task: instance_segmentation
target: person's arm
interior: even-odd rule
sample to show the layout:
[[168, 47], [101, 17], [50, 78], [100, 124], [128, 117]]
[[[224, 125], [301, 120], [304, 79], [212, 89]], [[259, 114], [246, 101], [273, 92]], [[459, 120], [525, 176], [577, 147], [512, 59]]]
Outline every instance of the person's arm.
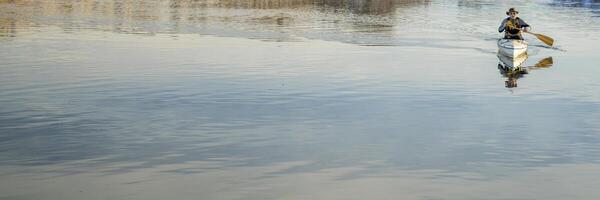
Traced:
[[528, 24], [523, 20], [519, 18], [519, 23], [521, 27], [521, 29], [525, 32], [529, 31], [531, 28], [529, 24]]
[[504, 19], [501, 23], [501, 24], [498, 29], [498, 30], [500, 33], [504, 31], [506, 25], [507, 19]]

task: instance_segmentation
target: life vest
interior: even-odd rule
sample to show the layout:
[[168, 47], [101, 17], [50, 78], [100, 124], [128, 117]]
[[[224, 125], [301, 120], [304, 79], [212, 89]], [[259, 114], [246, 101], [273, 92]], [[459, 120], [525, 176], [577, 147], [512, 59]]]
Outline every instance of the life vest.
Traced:
[[513, 18], [508, 18], [508, 19], [505, 26], [505, 34], [509, 36], [520, 36], [521, 34], [521, 29], [520, 31], [521, 26], [519, 23], [519, 18], [511, 19]]

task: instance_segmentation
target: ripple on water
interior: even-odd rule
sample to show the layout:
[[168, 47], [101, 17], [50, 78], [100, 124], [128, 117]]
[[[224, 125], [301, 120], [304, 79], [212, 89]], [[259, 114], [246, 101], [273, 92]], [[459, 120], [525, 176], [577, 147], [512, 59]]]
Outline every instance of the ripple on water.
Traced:
[[[554, 199], [558, 196], [582, 197], [573, 199], [596, 199], [594, 175], [600, 152], [598, 148], [600, 125], [597, 68], [594, 58], [598, 25], [591, 7], [565, 7], [538, 1], [520, 2], [522, 14], [538, 31], [555, 37], [559, 49], [543, 48], [531, 39], [531, 54], [525, 64], [532, 67], [543, 58], [552, 57], [552, 66], [537, 69], [519, 79], [519, 87], [507, 89], [497, 67], [496, 28], [510, 2], [478, 1], [291, 1], [271, 0], [249, 1], [61, 1], [0, 2], [0, 28], [0, 178], [0, 184], [11, 182], [0, 193], [0, 199], [12, 197], [62, 199], [107, 198], [98, 189], [139, 200], [192, 194], [209, 199], [278, 199], [311, 197], [333, 199], [343, 196], [356, 199], [356, 190], [369, 197], [384, 194], [403, 196], [409, 199], [482, 199], [496, 193], [498, 198]], [[560, 189], [564, 182], [575, 183], [576, 190]]]

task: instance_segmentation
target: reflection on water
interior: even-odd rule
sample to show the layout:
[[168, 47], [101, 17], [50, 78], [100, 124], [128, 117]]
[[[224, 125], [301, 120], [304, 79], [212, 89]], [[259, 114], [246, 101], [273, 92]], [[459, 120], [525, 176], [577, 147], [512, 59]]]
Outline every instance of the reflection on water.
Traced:
[[[594, 39], [600, 24], [574, 8], [548, 5], [547, 1], [523, 1], [279, 0], [230, 1], [222, 0], [179, 1], [105, 0], [0, 0], [0, 192], [0, 199], [375, 199], [485, 199], [493, 196], [499, 199], [596, 199], [597, 170], [600, 159], [600, 92], [600, 70], [597, 63], [599, 41]], [[507, 8], [515, 4], [521, 5], [522, 14], [541, 32], [553, 36], [564, 51], [544, 47], [534, 38], [527, 38], [531, 44], [527, 57], [506, 59], [496, 55], [497, 26]], [[508, 68], [539, 69], [525, 78], [516, 74], [500, 76], [492, 66], [499, 62]], [[508, 78], [512, 88], [509, 92], [498, 84]], [[563, 188], [566, 182], [574, 188]]]
[[538, 61], [535, 65], [531, 66], [522, 66], [522, 65], [528, 57], [527, 53], [522, 54], [514, 58], [509, 57], [502, 54], [498, 52], [499, 63], [498, 68], [503, 76], [507, 78], [505, 82], [505, 87], [510, 88], [517, 87], [517, 80], [522, 77], [526, 74], [533, 70], [542, 69], [548, 68], [552, 66], [554, 62], [552, 57], [544, 58]]
[[600, 1], [594, 0], [554, 0], [550, 3], [550, 5], [558, 7], [580, 8], [583, 8], [590, 9], [591, 13], [593, 13], [592, 17], [600, 17]]
[[600, 1], [594, 0], [553, 0], [551, 5], [559, 6], [572, 7], [584, 7], [594, 9], [599, 9], [600, 7]]
[[16, 25], [14, 20], [6, 18], [0, 18], [0, 37], [13, 36], [14, 36], [15, 31], [16, 29]]
[[509, 79], [505, 81], [505, 86], [508, 88], [512, 88], [517, 87], [517, 79], [523, 77], [523, 75], [528, 73], [527, 68], [521, 66], [525, 61], [528, 57], [527, 52], [523, 53], [516, 57], [512, 57], [506, 56], [500, 52], [498, 52], [497, 56], [499, 60], [498, 68], [500, 71], [500, 73], [505, 77]]
[[529, 69], [537, 69], [548, 68], [552, 66], [554, 62], [552, 57], [548, 57], [539, 61], [533, 66], [529, 67]]
[[[263, 38], [267, 40], [286, 41], [292, 40], [295, 36], [327, 38], [329, 40], [341, 40], [347, 42], [365, 42], [356, 37], [363, 37], [373, 33], [391, 34], [394, 30], [394, 23], [398, 21], [420, 21], [421, 18], [410, 16], [414, 11], [409, 9], [416, 6], [427, 6], [431, 1], [421, 0], [380, 0], [376, 1], [360, 0], [255, 0], [251, 1], [239, 0], [220, 0], [198, 1], [181, 0], [159, 1], [107, 1], [89, 0], [79, 1], [69, 0], [51, 1], [17, 0], [0, 3], [0, 8], [21, 13], [17, 15], [8, 15], [11, 21], [38, 22], [62, 27], [69, 31], [75, 29], [88, 29], [105, 30], [126, 33], [195, 33]], [[365, 33], [356, 36], [338, 37], [348, 31]], [[12, 34], [28, 27], [23, 26], [11, 27]], [[389, 43], [389, 39], [380, 38], [382, 42]], [[364, 43], [382, 43], [378, 41], [368, 41]], [[65, 18], [73, 20], [60, 20]], [[422, 23], [416, 26], [422, 27]], [[398, 12], [402, 15], [397, 17]]]
[[[205, 6], [211, 6], [233, 8], [271, 9], [294, 8], [317, 7], [317, 9], [332, 8], [343, 12], [348, 11], [359, 14], [373, 14], [377, 15], [382, 14], [388, 14], [395, 10], [395, 8], [421, 4], [425, 4], [430, 2], [430, 0], [381, 0], [377, 1], [363, 0], [299, 0], [295, 1], [283, 0], [255, 0], [251, 1], [239, 0], [213, 0], [204, 3]], [[180, 6], [181, 2], [177, 1], [171, 1]]]

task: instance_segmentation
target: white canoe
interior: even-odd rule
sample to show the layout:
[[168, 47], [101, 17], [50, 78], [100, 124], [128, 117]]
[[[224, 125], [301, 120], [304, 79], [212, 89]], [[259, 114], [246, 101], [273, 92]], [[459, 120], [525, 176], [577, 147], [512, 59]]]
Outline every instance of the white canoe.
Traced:
[[527, 53], [525, 52], [515, 57], [511, 57], [504, 55], [503, 54], [499, 52], [497, 55], [501, 64], [503, 68], [508, 69], [512, 69], [520, 67], [525, 61], [528, 57]]
[[517, 57], [527, 51], [528, 42], [524, 40], [512, 39], [499, 39], [498, 42], [499, 53], [506, 56], [511, 57]]

